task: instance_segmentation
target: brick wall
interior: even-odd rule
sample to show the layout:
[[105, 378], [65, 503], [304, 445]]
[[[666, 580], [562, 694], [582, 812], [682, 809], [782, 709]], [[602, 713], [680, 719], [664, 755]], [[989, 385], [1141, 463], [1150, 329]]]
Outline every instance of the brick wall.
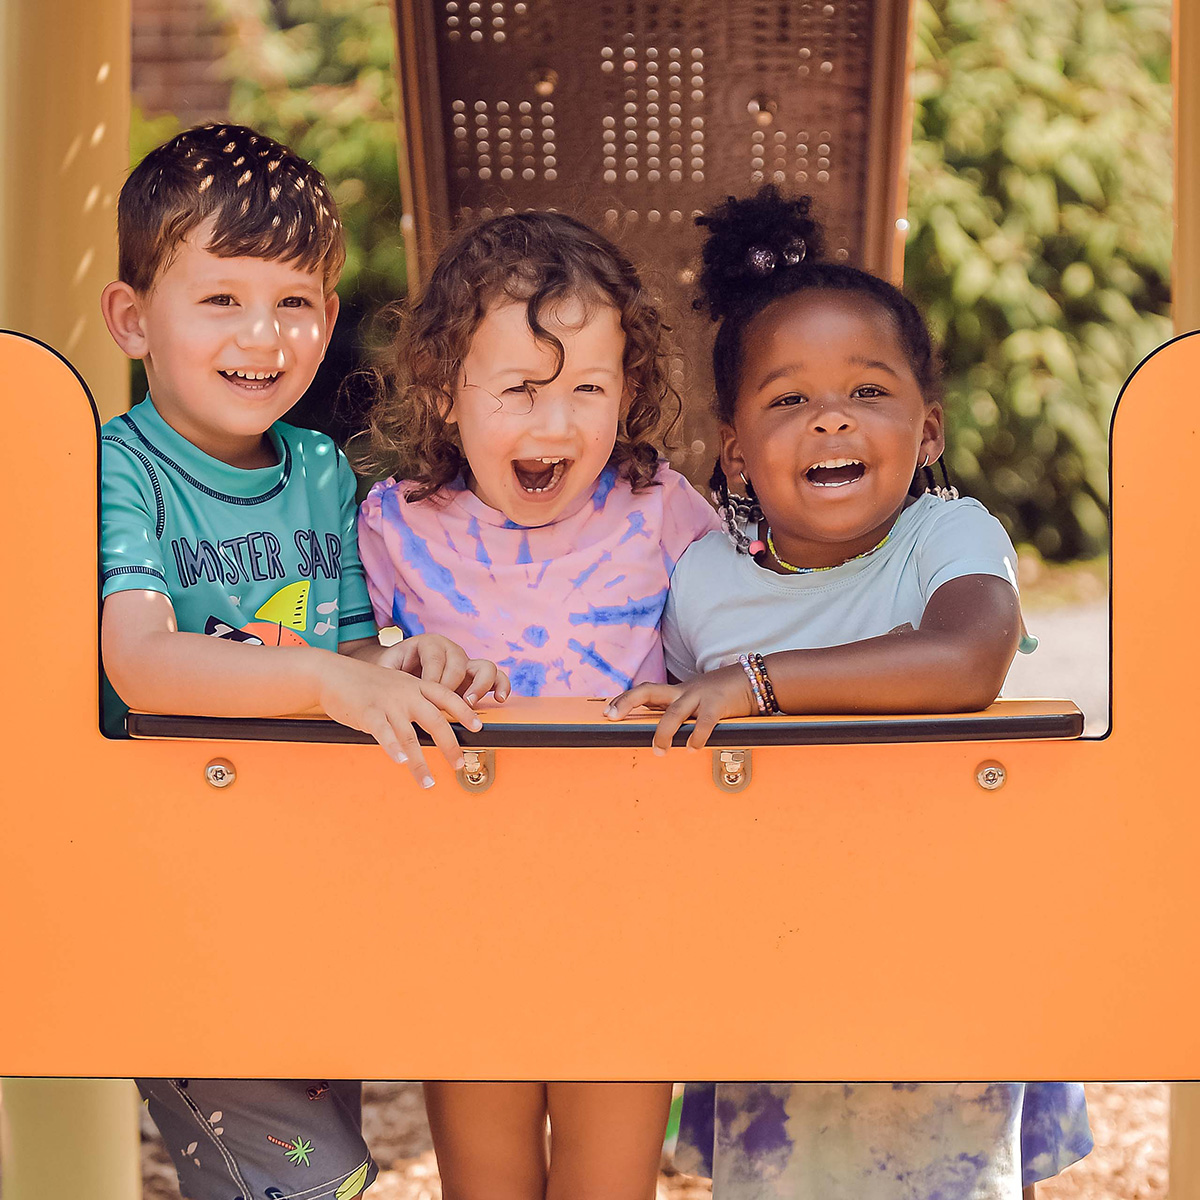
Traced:
[[209, 0], [132, 0], [132, 94], [135, 103], [149, 116], [172, 112], [187, 126], [207, 119], [226, 119], [229, 87], [220, 77], [217, 65], [225, 51], [225, 34], [212, 15]]

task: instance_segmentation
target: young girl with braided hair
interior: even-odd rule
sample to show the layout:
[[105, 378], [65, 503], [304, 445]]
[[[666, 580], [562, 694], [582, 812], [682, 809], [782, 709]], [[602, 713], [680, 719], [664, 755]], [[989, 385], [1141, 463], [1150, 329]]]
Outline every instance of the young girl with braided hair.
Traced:
[[[665, 679], [658, 627], [671, 572], [685, 547], [719, 525], [709, 504], [660, 460], [654, 439], [671, 400], [658, 310], [626, 256], [597, 232], [561, 213], [525, 212], [497, 217], [466, 230], [444, 251], [398, 337], [393, 377], [372, 414], [374, 463], [394, 475], [372, 489], [360, 512], [359, 546], [376, 617], [411, 634], [435, 630], [502, 663], [517, 695], [604, 696], [639, 679]], [[671, 1095], [670, 1083], [426, 1083], [426, 1102], [445, 1200], [652, 1200]]]
[[[996, 697], [1022, 635], [1014, 550], [1001, 525], [979, 504], [932, 480], [945, 443], [936, 356], [920, 312], [893, 285], [851, 266], [822, 259], [822, 228], [809, 216], [810, 198], [788, 200], [769, 185], [748, 200], [730, 199], [697, 222], [708, 229], [698, 301], [719, 323], [713, 355], [721, 449], [713, 483], [726, 531], [706, 535], [684, 553], [674, 574], [663, 623], [666, 666], [680, 684], [644, 683], [620, 695], [605, 711], [618, 719], [642, 703], [665, 710], [653, 740], [663, 755], [683, 722], [695, 721], [688, 747], [703, 747], [718, 720], [761, 713], [934, 712], [981, 710]], [[1091, 1145], [1081, 1087], [1063, 1084], [689, 1084], [678, 1165], [711, 1172], [715, 1200], [924, 1200], [937, 1195], [973, 1200], [1012, 1199], [1088, 1152]]]

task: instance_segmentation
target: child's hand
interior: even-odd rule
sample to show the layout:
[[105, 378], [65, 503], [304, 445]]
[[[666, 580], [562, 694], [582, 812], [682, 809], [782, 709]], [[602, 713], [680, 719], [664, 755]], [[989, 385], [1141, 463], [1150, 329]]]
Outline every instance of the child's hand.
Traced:
[[715, 726], [721, 719], [754, 715], [758, 710], [747, 676], [739, 664], [707, 673], [681, 685], [642, 683], [620, 695], [605, 706], [604, 715], [617, 721], [639, 706], [666, 710], [656, 729], [652, 744], [655, 755], [665, 755], [682, 723], [694, 718], [695, 727], [686, 744], [689, 750], [698, 750], [705, 746]]
[[468, 659], [466, 652], [456, 643], [442, 635], [428, 633], [408, 637], [383, 651], [375, 660], [380, 665], [418, 676], [423, 680], [439, 683], [463, 696], [468, 704], [473, 704], [491, 691], [498, 701], [504, 701], [510, 693], [510, 683], [507, 675], [488, 659]]
[[466, 701], [442, 684], [343, 655], [328, 655], [328, 663], [323, 660], [320, 681], [320, 705], [332, 719], [370, 734], [397, 763], [405, 763], [423, 788], [434, 784], [413, 727], [414, 722], [427, 731], [449, 764], [457, 771], [463, 764], [463, 756], [445, 714], [473, 732], [482, 728], [482, 723]]

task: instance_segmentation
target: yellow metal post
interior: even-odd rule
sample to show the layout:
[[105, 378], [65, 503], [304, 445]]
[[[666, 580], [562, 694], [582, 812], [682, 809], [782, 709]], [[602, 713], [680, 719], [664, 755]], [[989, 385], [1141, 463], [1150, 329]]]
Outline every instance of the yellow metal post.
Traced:
[[[0, 293], [0, 326], [36, 336], [68, 355], [87, 380], [104, 416], [128, 407], [128, 366], [102, 325], [98, 304], [101, 288], [116, 275], [115, 198], [127, 169], [131, 41], [130, 0], [58, 0], [54, 3], [0, 0]], [[4, 1081], [0, 1122], [4, 1200], [136, 1200], [141, 1194], [136, 1105], [129, 1081], [12, 1079]]]
[[0, 249], [0, 326], [35, 336], [67, 356], [85, 377], [104, 417], [128, 407], [128, 365], [107, 334], [98, 308], [101, 289], [116, 275], [115, 198], [128, 167], [131, 35], [130, 0], [56, 0], [52, 3], [0, 0]]
[[136, 1149], [138, 1098], [129, 1080], [9, 1079], [4, 1080], [2, 1098], [4, 1118], [2, 1126], [3, 1197], [13, 1200], [139, 1200], [142, 1193], [139, 1156]]

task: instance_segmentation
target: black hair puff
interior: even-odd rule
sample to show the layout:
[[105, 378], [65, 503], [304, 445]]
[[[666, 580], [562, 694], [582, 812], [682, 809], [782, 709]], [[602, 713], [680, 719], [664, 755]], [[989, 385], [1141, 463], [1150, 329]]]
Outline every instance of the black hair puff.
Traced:
[[702, 268], [698, 282], [700, 297], [693, 302], [694, 309], [707, 312], [713, 320], [720, 320], [751, 304], [761, 303], [764, 298], [792, 289], [783, 281], [789, 272], [820, 262], [825, 242], [820, 224], [810, 217], [811, 198], [806, 195], [787, 200], [774, 185], [767, 184], [754, 195], [741, 199], [731, 196], [694, 222], [709, 231], [702, 252]]

